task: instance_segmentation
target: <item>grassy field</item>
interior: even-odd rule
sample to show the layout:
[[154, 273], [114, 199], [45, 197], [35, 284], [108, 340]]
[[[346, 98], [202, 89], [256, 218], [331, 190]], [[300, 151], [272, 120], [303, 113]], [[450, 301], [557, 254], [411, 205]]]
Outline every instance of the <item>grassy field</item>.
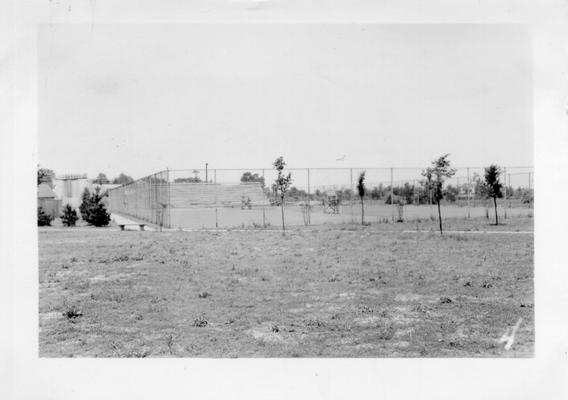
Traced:
[[[259, 230], [214, 232], [119, 232], [116, 227], [84, 229], [39, 229], [39, 348], [41, 357], [446, 357], [531, 357], [534, 350], [533, 268], [533, 234], [448, 234], [405, 232], [412, 229], [428, 230], [436, 227], [435, 222], [420, 224], [331, 225], [294, 228], [284, 239], [279, 232]], [[510, 218], [503, 227], [490, 226], [486, 219], [446, 221], [446, 229], [532, 231], [532, 218]], [[521, 318], [522, 322], [511, 350], [505, 350], [498, 340]]]

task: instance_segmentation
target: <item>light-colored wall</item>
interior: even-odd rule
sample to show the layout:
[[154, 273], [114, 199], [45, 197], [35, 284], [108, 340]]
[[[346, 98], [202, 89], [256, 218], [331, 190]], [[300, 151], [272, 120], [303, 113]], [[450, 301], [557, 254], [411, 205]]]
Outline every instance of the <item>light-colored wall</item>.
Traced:
[[90, 180], [86, 178], [82, 178], [80, 179], [69, 180], [59, 179], [55, 179], [54, 182], [55, 185], [53, 189], [57, 197], [57, 198], [61, 200], [62, 206], [69, 204], [74, 208], [78, 208], [81, 203], [81, 196], [85, 188], [92, 190], [92, 184]]

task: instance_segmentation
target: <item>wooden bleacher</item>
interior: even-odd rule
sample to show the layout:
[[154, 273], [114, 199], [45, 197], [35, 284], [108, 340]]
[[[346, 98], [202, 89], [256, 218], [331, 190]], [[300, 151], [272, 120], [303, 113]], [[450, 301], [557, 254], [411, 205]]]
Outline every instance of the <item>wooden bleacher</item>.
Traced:
[[256, 206], [269, 205], [269, 201], [259, 183], [224, 184], [202, 183], [172, 183], [170, 187], [170, 203], [173, 208], [183, 208], [206, 207], [218, 206], [219, 207], [241, 207], [242, 198], [250, 198], [251, 205]]

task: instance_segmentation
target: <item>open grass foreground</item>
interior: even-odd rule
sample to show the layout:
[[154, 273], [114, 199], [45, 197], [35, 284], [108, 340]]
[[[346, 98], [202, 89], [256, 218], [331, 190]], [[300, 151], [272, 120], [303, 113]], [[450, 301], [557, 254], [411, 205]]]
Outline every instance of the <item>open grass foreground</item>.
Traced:
[[[478, 233], [451, 234], [403, 232], [416, 226], [400, 224], [368, 226], [342, 225], [293, 228], [285, 238], [278, 232], [261, 230], [209, 232], [121, 232], [114, 228], [83, 230], [39, 230], [39, 350], [42, 357], [524, 357], [532, 357], [534, 349], [533, 268], [534, 238], [532, 234]], [[507, 219], [505, 227], [491, 227], [486, 220], [447, 222], [446, 229], [532, 230], [532, 219]], [[499, 340], [506, 333], [510, 333], [521, 318], [514, 342], [507, 351]]]

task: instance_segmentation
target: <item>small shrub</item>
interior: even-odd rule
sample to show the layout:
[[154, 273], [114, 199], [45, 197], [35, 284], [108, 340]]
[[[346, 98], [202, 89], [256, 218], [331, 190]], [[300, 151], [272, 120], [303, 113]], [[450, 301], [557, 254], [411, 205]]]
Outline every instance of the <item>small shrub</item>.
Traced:
[[100, 227], [108, 225], [111, 219], [110, 214], [106, 210], [104, 204], [100, 203], [91, 209], [88, 223], [89, 223], [97, 227]]
[[50, 215], [46, 214], [42, 207], [38, 207], [37, 216], [38, 222], [38, 226], [51, 226], [51, 221], [52, 223], [53, 217]]
[[75, 226], [78, 219], [77, 211], [73, 209], [70, 204], [67, 204], [64, 209], [62, 214], [60, 218], [63, 224], [64, 225], [68, 227]]
[[108, 225], [111, 219], [110, 216], [102, 202], [103, 196], [100, 192], [100, 188], [97, 187], [95, 191], [91, 194], [86, 187], [82, 197], [82, 203], [79, 208], [81, 213], [82, 219], [86, 221], [89, 225], [93, 225], [99, 227]]

